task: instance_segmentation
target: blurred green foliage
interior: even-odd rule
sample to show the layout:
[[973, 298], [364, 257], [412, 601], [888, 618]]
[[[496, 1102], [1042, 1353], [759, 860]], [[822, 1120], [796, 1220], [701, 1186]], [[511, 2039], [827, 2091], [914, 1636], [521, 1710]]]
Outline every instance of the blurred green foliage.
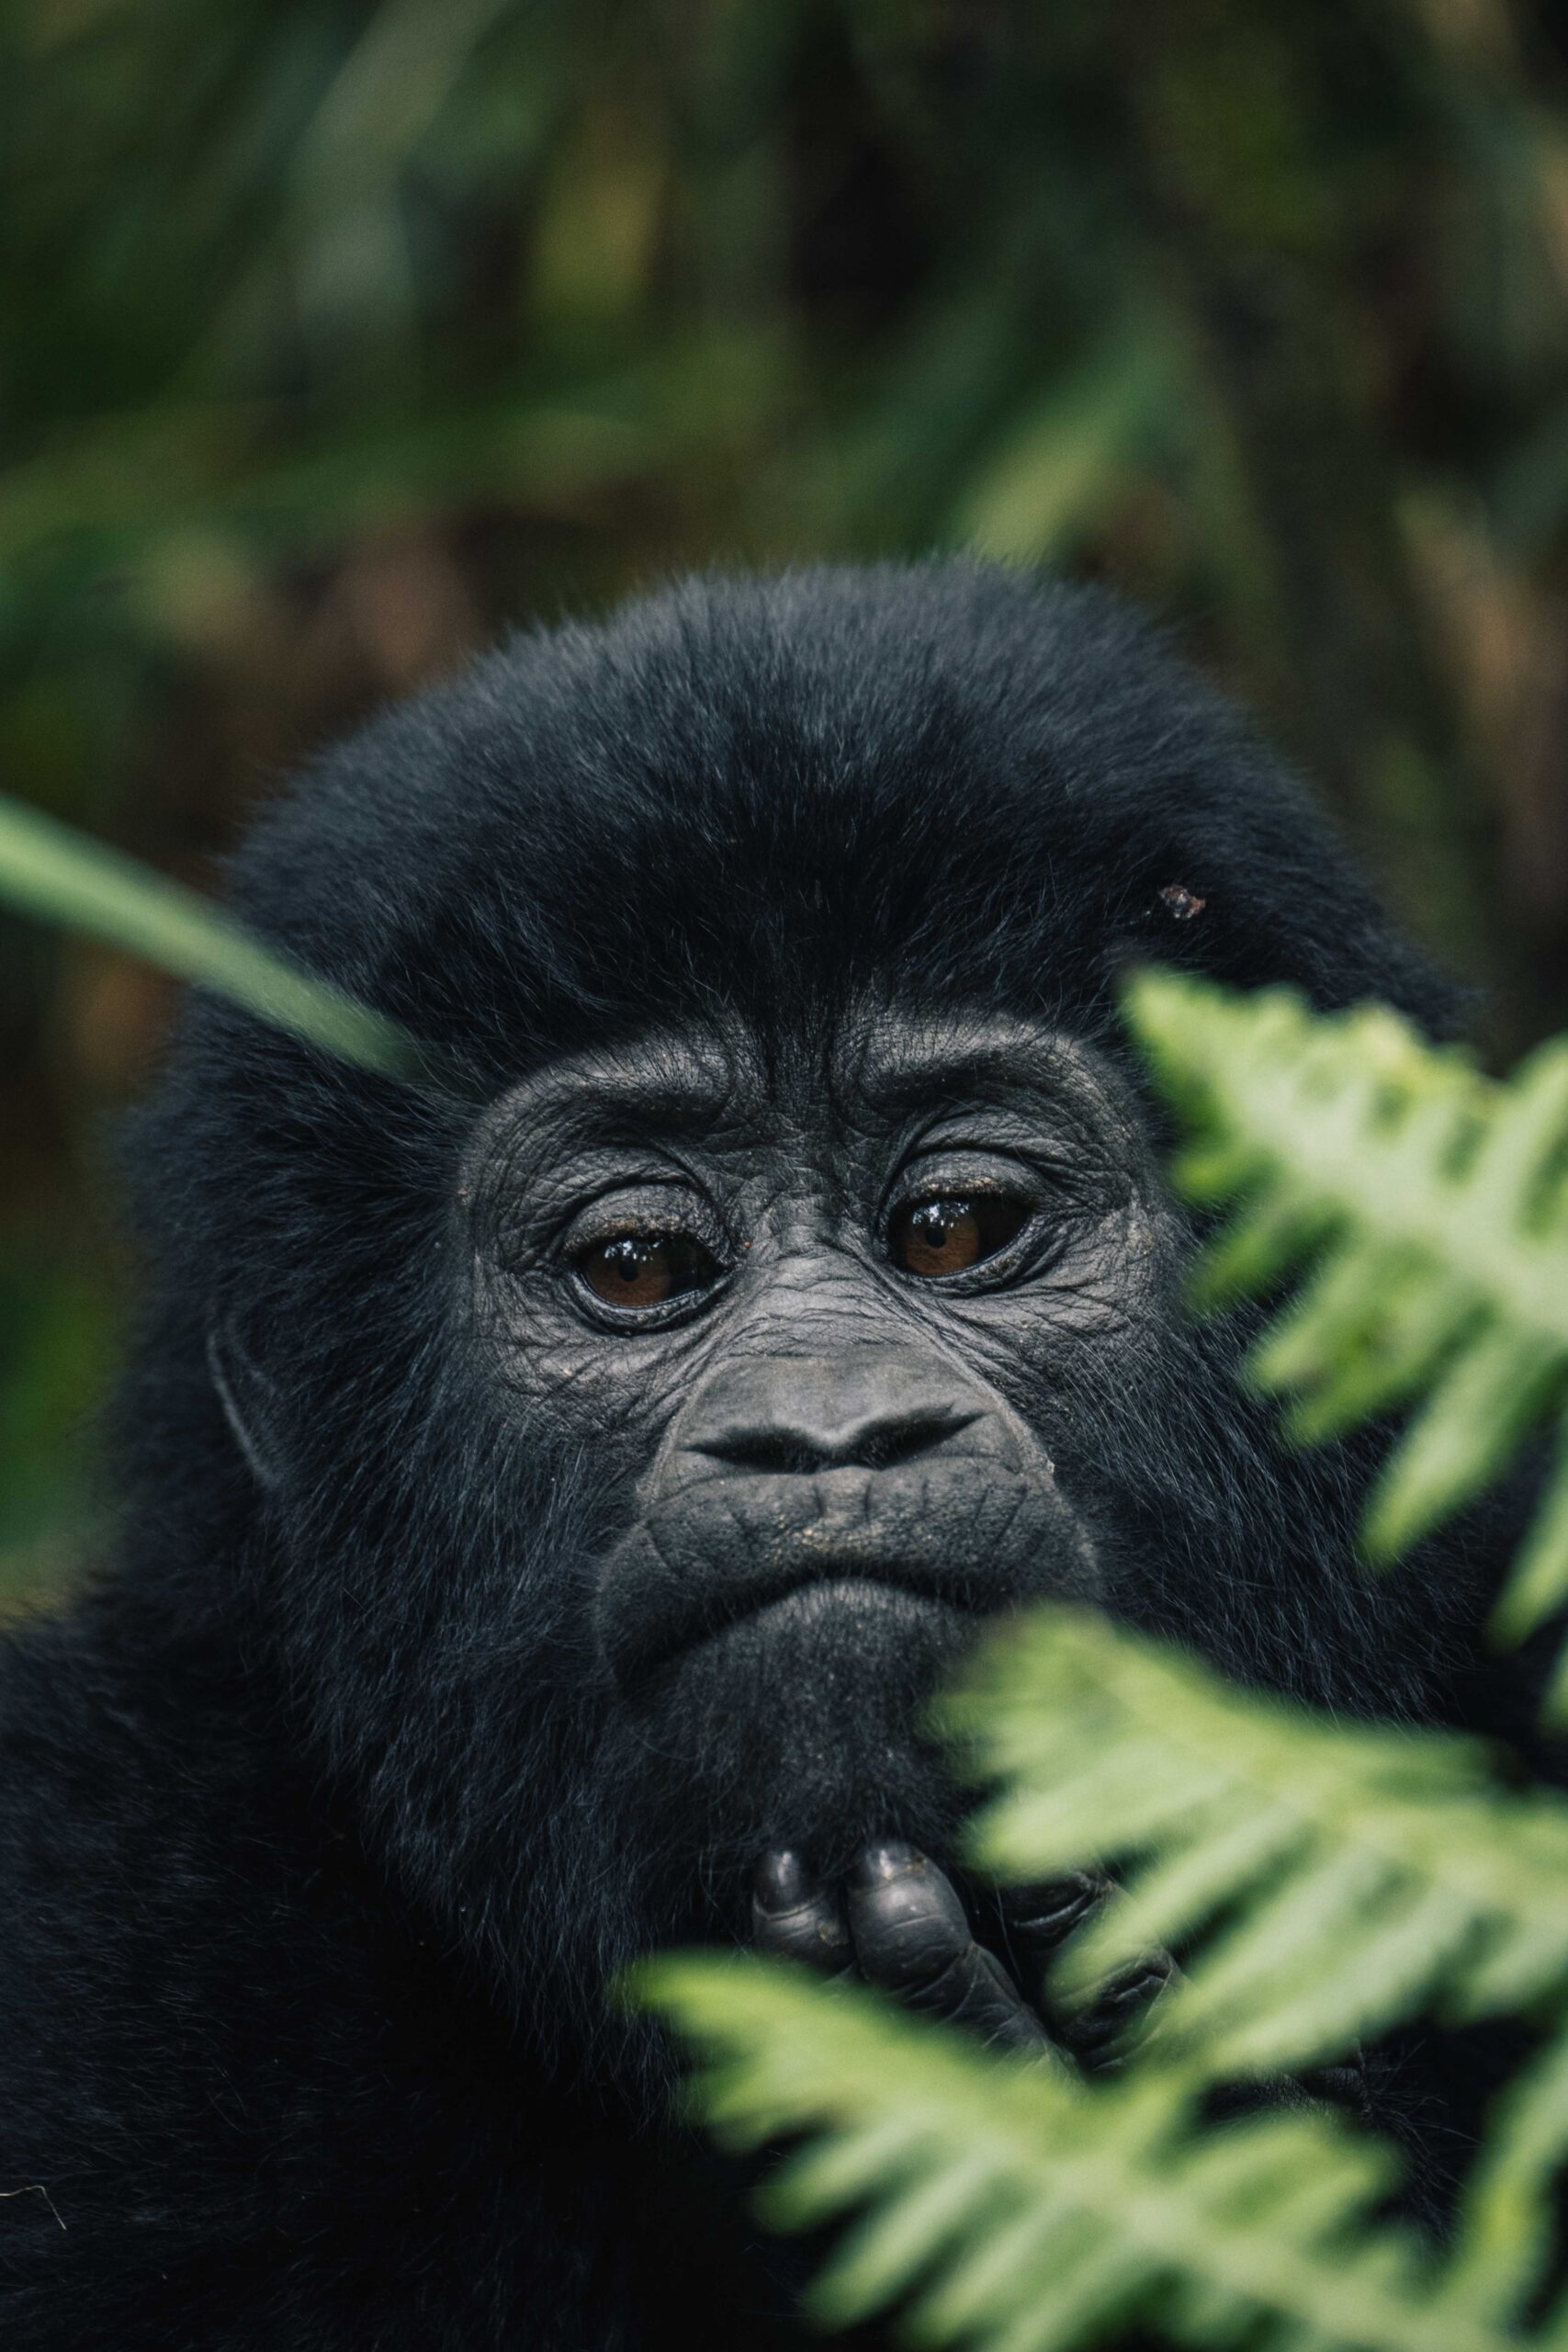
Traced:
[[[1247, 695], [1336, 804], [1409, 921], [1500, 994], [1497, 1036], [1516, 1044], [1568, 1016], [1568, 49], [1555, 12], [1506, 0], [12, 0], [0, 17], [0, 786], [200, 885], [246, 808], [321, 735], [451, 666], [512, 620], [590, 605], [682, 564], [963, 547], [1106, 577], [1170, 617], [1199, 658]], [[62, 1558], [85, 1513], [73, 1433], [111, 1357], [122, 1269], [95, 1206], [99, 1127], [157, 1053], [169, 992], [128, 959], [5, 922], [0, 940], [0, 1589]]]

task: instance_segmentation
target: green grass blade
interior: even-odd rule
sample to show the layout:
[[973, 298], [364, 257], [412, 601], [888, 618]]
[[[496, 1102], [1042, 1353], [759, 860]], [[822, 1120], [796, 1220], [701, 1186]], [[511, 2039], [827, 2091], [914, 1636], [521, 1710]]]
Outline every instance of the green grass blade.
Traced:
[[418, 1049], [396, 1023], [254, 939], [198, 895], [17, 802], [0, 796], [0, 898], [20, 912], [83, 931], [222, 995], [259, 1018], [338, 1057], [385, 1075], [411, 1079], [419, 1069]]

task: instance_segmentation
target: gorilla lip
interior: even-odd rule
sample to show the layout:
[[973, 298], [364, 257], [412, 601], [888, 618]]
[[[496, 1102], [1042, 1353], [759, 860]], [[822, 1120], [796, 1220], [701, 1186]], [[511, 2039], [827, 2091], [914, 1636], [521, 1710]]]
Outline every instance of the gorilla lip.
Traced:
[[745, 1623], [785, 1609], [801, 1615], [823, 1613], [834, 1604], [852, 1597], [872, 1603], [879, 1612], [960, 1618], [995, 1613], [998, 1597], [967, 1599], [950, 1589], [940, 1592], [921, 1589], [906, 1562], [843, 1555], [801, 1558], [792, 1571], [776, 1568], [739, 1581], [734, 1590], [720, 1597], [707, 1596], [707, 1606], [689, 1611], [682, 1622], [666, 1626], [663, 1638], [640, 1647], [635, 1657], [622, 1660], [618, 1675], [624, 1688], [631, 1688]]
[[975, 1613], [955, 1601], [919, 1590], [901, 1575], [882, 1575], [862, 1564], [834, 1563], [803, 1575], [798, 1580], [727, 1615], [685, 1646], [688, 1650], [742, 1623], [785, 1610], [803, 1617], [817, 1615], [834, 1603], [848, 1599], [870, 1602], [883, 1612], [963, 1615]]

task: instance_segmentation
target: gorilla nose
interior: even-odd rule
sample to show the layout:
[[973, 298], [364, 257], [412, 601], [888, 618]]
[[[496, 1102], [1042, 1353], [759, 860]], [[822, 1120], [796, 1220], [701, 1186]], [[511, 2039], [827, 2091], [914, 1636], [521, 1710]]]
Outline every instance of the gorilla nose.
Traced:
[[888, 1468], [939, 1446], [980, 1417], [976, 1409], [932, 1387], [928, 1374], [896, 1357], [852, 1352], [833, 1358], [794, 1358], [753, 1367], [728, 1376], [710, 1399], [700, 1398], [682, 1442], [685, 1449], [750, 1472], [813, 1474], [835, 1467]]

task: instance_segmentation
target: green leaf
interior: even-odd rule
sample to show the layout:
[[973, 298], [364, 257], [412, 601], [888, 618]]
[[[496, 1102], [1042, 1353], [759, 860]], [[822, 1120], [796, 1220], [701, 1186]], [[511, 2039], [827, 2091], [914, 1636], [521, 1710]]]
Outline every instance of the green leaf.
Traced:
[[1175, 370], [1168, 335], [1158, 321], [1140, 319], [1123, 328], [1086, 363], [1056, 383], [987, 458], [951, 515], [946, 536], [951, 543], [1005, 562], [1038, 562], [1058, 553], [1098, 507], [1125, 486], [1128, 468], [1169, 396]]
[[0, 797], [0, 899], [23, 912], [79, 929], [217, 991], [258, 1017], [339, 1057], [387, 1075], [410, 1078], [419, 1069], [418, 1049], [397, 1024], [275, 951], [264, 947], [197, 895], [20, 804]]
[[[1286, 1431], [1302, 1442], [1325, 1438], [1396, 1406], [1412, 1405], [1411, 1417], [1370, 1498], [1362, 1538], [1370, 1560], [1388, 1563], [1494, 1481], [1537, 1428], [1568, 1410], [1568, 1043], [1541, 1048], [1504, 1084], [1488, 1081], [1455, 1049], [1432, 1047], [1384, 1007], [1319, 1016], [1289, 989], [1240, 998], [1201, 979], [1145, 972], [1126, 991], [1126, 1013], [1158, 1080], [1191, 1128], [1174, 1178], [1194, 1202], [1229, 1213], [1200, 1257], [1191, 1288], [1200, 1306], [1215, 1306], [1303, 1276], [1248, 1362], [1255, 1386], [1291, 1398]], [[1517, 1641], [1568, 1597], [1568, 1484], [1560, 1473], [1496, 1613], [1499, 1636]]]
[[809, 2298], [814, 2316], [839, 2326], [897, 2307], [908, 2337], [923, 2346], [971, 2345], [979, 2352], [1066, 2352], [1143, 2319], [1195, 2346], [1242, 2340], [1271, 2352], [1314, 2346], [1369, 2352], [1494, 2352], [1552, 2340], [1495, 2325], [1467, 2271], [1450, 2279], [1409, 2232], [1370, 2216], [1393, 2177], [1390, 2153], [1315, 2112], [1274, 2110], [1214, 2129], [1193, 2126], [1188, 2080], [1176, 2069], [1134, 2068], [1125, 2079], [1090, 2087], [1060, 2066], [991, 2055], [952, 2030], [901, 2013], [859, 1987], [827, 1984], [784, 1962], [690, 1954], [647, 1962], [634, 1974], [634, 1997], [662, 2013], [699, 2054], [691, 2103], [718, 2117], [731, 2143], [806, 2135], [766, 2198], [769, 2213], [796, 2228], [859, 2216]]
[[1026, 1882], [1084, 1867], [1115, 1866], [1123, 1889], [1065, 1950], [1051, 1980], [1059, 1998], [1086, 2000], [1111, 1972], [1156, 1944], [1198, 1943], [1185, 1981], [1163, 1998], [1164, 2032], [1183, 2047], [1184, 2063], [1211, 2081], [1333, 2059], [1427, 2001], [1463, 2018], [1568, 1995], [1568, 1801], [1499, 1788], [1480, 1744], [1455, 1736], [1323, 1722], [1272, 1698], [1230, 1687], [1200, 1663], [1110, 1624], [1091, 1612], [1055, 1607], [1010, 1626], [941, 1713], [972, 1775], [1003, 1785], [970, 1832], [973, 1858], [1002, 1877]]

